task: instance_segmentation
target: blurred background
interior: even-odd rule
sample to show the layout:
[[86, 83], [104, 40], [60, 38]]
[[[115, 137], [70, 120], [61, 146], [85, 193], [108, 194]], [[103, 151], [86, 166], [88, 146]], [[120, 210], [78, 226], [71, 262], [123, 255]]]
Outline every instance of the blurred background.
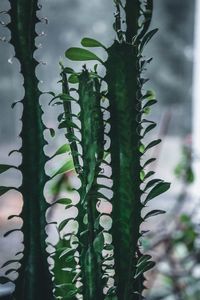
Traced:
[[[163, 216], [157, 216], [144, 224], [142, 230], [151, 230], [141, 241], [145, 250], [151, 253], [157, 263], [156, 267], [147, 275], [148, 281], [146, 295], [148, 300], [164, 299], [169, 300], [200, 299], [200, 277], [199, 202], [198, 187], [200, 177], [198, 173], [200, 141], [200, 127], [198, 114], [200, 110], [198, 102], [199, 92], [200, 62], [200, 0], [170, 0], [160, 1], [156, 0], [151, 28], [159, 28], [159, 32], [147, 46], [145, 52], [146, 57], [153, 57], [153, 61], [146, 72], [151, 81], [145, 87], [154, 91], [157, 95], [158, 103], [152, 110], [150, 117], [158, 123], [157, 129], [151, 134], [151, 139], [162, 138], [163, 142], [149, 155], [157, 157], [157, 161], [153, 166], [156, 176], [172, 183], [171, 190], [163, 196], [159, 197], [152, 201], [150, 208], [165, 209], [167, 213]], [[103, 0], [84, 1], [78, 0], [41, 0], [41, 10], [37, 13], [41, 20], [36, 29], [38, 34], [36, 40], [37, 50], [34, 57], [41, 63], [36, 70], [41, 91], [49, 91], [60, 92], [59, 77], [59, 61], [70, 65], [64, 57], [64, 53], [68, 47], [80, 45], [80, 40], [85, 36], [95, 38], [107, 46], [111, 45], [115, 37], [112, 25], [114, 21], [114, 10], [113, 1]], [[20, 164], [21, 158], [16, 152], [9, 156], [9, 152], [20, 147], [21, 142], [18, 136], [21, 129], [20, 119], [22, 111], [21, 104], [16, 105], [12, 110], [11, 104], [21, 99], [24, 95], [23, 86], [23, 79], [20, 73], [20, 66], [14, 55], [14, 49], [8, 42], [10, 38], [10, 31], [3, 25], [9, 22], [9, 16], [5, 14], [0, 14], [0, 157], [0, 163]], [[9, 227], [21, 226], [19, 222], [7, 220], [8, 216], [20, 212], [23, 201], [17, 192], [10, 192], [0, 198], [0, 265], [14, 254], [23, 236], [14, 233], [8, 240], [2, 237]], [[46, 129], [45, 136], [49, 144], [45, 149], [46, 154], [50, 155], [58, 146], [62, 144], [63, 134], [57, 134], [57, 116], [60, 109], [48, 106], [49, 98], [46, 94], [39, 99], [44, 111], [43, 120], [47, 127], [56, 129], [56, 138], [52, 138]], [[0, 176], [0, 185], [20, 185], [21, 177], [17, 171], [11, 170]], [[51, 175], [61, 161], [53, 161], [47, 165], [46, 170]], [[9, 1], [1, 0], [0, 11], [7, 11], [9, 7]], [[58, 207], [53, 218], [60, 218], [62, 214]], [[0, 287], [0, 294], [14, 286]], [[106, 57], [106, 53], [101, 53], [102, 58]], [[50, 193], [47, 186], [47, 198]]]

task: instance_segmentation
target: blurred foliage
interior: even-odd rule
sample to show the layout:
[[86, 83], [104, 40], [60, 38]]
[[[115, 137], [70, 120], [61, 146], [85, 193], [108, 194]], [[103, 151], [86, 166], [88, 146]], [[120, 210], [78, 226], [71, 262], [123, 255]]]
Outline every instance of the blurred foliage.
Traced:
[[200, 298], [200, 288], [199, 284], [200, 276], [200, 248], [199, 237], [200, 229], [197, 216], [200, 207], [194, 203], [192, 209], [188, 210], [188, 203], [191, 197], [188, 191], [190, 186], [195, 180], [192, 168], [192, 150], [189, 144], [185, 144], [182, 149], [181, 159], [175, 169], [175, 173], [182, 187], [180, 193], [175, 200], [174, 204], [169, 213], [167, 213], [165, 221], [160, 223], [159, 230], [159, 237], [152, 234], [144, 241], [145, 248], [154, 253], [157, 264], [155, 269], [149, 273], [149, 290], [147, 298], [150, 300], [157, 300], [161, 299], [172, 300], [196, 300]]

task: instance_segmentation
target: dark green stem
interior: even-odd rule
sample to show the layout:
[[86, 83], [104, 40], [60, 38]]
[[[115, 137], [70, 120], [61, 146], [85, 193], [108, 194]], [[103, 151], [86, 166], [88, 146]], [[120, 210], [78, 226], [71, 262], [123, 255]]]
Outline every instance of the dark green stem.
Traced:
[[138, 31], [138, 24], [140, 13], [140, 0], [126, 0], [125, 10], [126, 20], [127, 29], [126, 30], [126, 39], [127, 43], [132, 43], [133, 38], [137, 35]]
[[111, 130], [110, 134], [111, 140], [111, 160], [113, 184], [113, 212], [112, 216], [113, 222], [113, 235], [114, 253], [117, 290], [118, 299], [128, 300], [133, 299], [133, 291], [137, 290], [137, 286], [134, 286], [133, 280], [136, 260], [135, 260], [139, 234], [139, 227], [141, 223], [141, 210], [142, 206], [140, 200], [141, 195], [140, 186], [140, 171], [141, 171], [139, 150], [140, 136], [137, 131], [138, 125], [138, 108], [139, 102], [137, 98], [138, 84], [137, 55], [137, 51], [135, 47], [124, 43], [122, 44], [116, 42], [108, 50], [108, 60], [106, 63], [107, 72], [106, 79], [109, 88], [108, 93], [108, 98], [110, 102], [110, 116]]
[[22, 139], [22, 146], [21, 150], [22, 156], [22, 163], [20, 167], [23, 178], [21, 189], [24, 203], [21, 215], [23, 222], [22, 230], [24, 235], [24, 255], [21, 261], [21, 266], [16, 284], [15, 297], [16, 300], [48, 300], [53, 299], [51, 279], [47, 261], [46, 245], [45, 241], [46, 237], [45, 227], [46, 223], [45, 215], [47, 206], [43, 193], [44, 186], [47, 180], [44, 170], [46, 159], [43, 150], [45, 143], [43, 135], [44, 127], [41, 119], [42, 115], [42, 111], [39, 102], [40, 92], [38, 89], [38, 79], [36, 78], [35, 71], [37, 64], [33, 57], [35, 49], [35, 39], [36, 35], [35, 30], [35, 26], [38, 20], [36, 15], [38, 2], [35, 0], [12, 0], [10, 14], [11, 18], [11, 22], [8, 27], [11, 31], [11, 42], [15, 48], [16, 55], [21, 65], [21, 72], [24, 78], [24, 87], [25, 93], [23, 101], [22, 130], [20, 136]]

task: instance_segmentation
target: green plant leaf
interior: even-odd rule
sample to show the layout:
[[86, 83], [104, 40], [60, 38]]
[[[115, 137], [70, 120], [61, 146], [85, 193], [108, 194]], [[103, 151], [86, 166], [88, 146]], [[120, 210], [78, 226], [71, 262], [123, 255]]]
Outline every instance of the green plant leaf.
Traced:
[[155, 172], [153, 171], [149, 171], [149, 172], [145, 174], [144, 180], [145, 180], [151, 176], [155, 174]]
[[144, 144], [141, 143], [139, 147], [139, 151], [142, 155], [145, 151], [145, 147]]
[[49, 128], [49, 130], [51, 137], [55, 137], [55, 130], [53, 128]]
[[143, 168], [144, 168], [148, 165], [157, 160], [155, 159], [157, 158], [152, 158], [150, 159], [149, 159], [144, 163]]
[[[70, 219], [66, 219], [61, 222], [58, 227], [58, 231], [60, 232], [63, 228], [64, 230], [64, 228], [68, 223], [70, 221], [75, 219], [73, 218], [68, 218]], [[70, 234], [71, 236], [71, 233]]]
[[77, 124], [76, 124], [68, 119], [63, 120], [61, 123], [60, 123], [58, 127], [59, 129], [64, 128], [75, 128], [79, 130], [80, 130], [80, 129]]
[[154, 185], [159, 182], [163, 182], [163, 180], [159, 179], [153, 179], [151, 180], [147, 183], [145, 187], [144, 192], [150, 188]]
[[143, 263], [139, 263], [141, 264], [137, 267], [135, 276], [134, 277], [135, 280], [137, 278], [145, 272], [151, 269], [155, 266], [155, 262], [151, 261], [144, 261]]
[[153, 105], [157, 103], [157, 100], [153, 99], [148, 101], [147, 102], [144, 106], [143, 109], [144, 109]]
[[149, 123], [154, 124], [155, 122], [150, 120], [144, 119], [140, 122], [143, 123]]
[[145, 173], [144, 170], [141, 170], [140, 173], [140, 177], [141, 181], [143, 181], [145, 177]]
[[68, 82], [72, 84], [76, 84], [79, 83], [79, 80], [77, 75], [75, 74], [71, 74], [68, 79]]
[[62, 70], [64, 73], [71, 74], [75, 73], [75, 72], [72, 68], [66, 67]]
[[19, 261], [17, 260], [10, 260], [6, 262], [2, 265], [1, 264], [1, 268], [3, 268], [13, 263], [15, 263]]
[[157, 145], [160, 144], [161, 140], [162, 139], [158, 139], [156, 140], [155, 140], [149, 143], [145, 148], [144, 154], [147, 150], [148, 150]]
[[156, 123], [152, 124], [149, 124], [151, 125], [147, 126], [145, 130], [144, 129], [143, 137], [150, 131], [154, 129], [157, 125]]
[[[77, 100], [69, 95], [69, 94], [62, 93], [60, 94], [56, 95], [58, 96], [53, 97], [49, 103], [49, 106], [54, 100], [59, 99], [63, 101], [73, 101], [77, 102]], [[57, 102], [52, 105], [54, 105], [60, 103], [58, 102]], [[62, 105], [62, 102], [61, 103]]]
[[153, 210], [149, 212], [144, 216], [144, 220], [145, 220], [153, 216], [160, 215], [160, 214], [164, 214], [167, 212], [163, 210]]
[[143, 255], [138, 259], [136, 267], [137, 265], [137, 268], [140, 264], [145, 262], [152, 258], [150, 255], [146, 254], [144, 255]]
[[67, 198], [62, 198], [57, 200], [53, 203], [55, 203], [58, 204], [56, 203], [66, 205], [68, 206], [72, 204], [72, 200]]
[[2, 236], [6, 237], [11, 234], [11, 233], [19, 231], [17, 232], [21, 232], [21, 229], [12, 229], [8, 231]]
[[145, 204], [152, 199], [167, 191], [170, 187], [171, 184], [167, 182], [161, 182], [157, 184], [149, 193], [144, 202], [144, 204]]
[[66, 173], [71, 171], [74, 170], [74, 164], [72, 159], [68, 161], [52, 176], [52, 178], [63, 173]]
[[148, 32], [143, 38], [140, 45], [140, 51], [142, 51], [144, 47], [151, 39], [156, 33], [157, 33], [158, 29], [159, 28], [154, 29]]
[[5, 275], [8, 275], [13, 272], [17, 272], [16, 269], [13, 268], [8, 270], [5, 272]]
[[55, 153], [52, 157], [52, 158], [58, 155], [60, 155], [66, 153], [71, 152], [71, 149], [69, 144], [65, 144], [61, 146]]
[[83, 61], [92, 60], [96, 60], [102, 63], [102, 60], [100, 58], [90, 51], [85, 49], [74, 47], [73, 48], [69, 48], [65, 53], [65, 56], [69, 59], [73, 61]]
[[100, 42], [96, 40], [91, 38], [86, 37], [82, 39], [81, 44], [82, 46], [87, 47], [101, 47], [105, 49], [106, 49], [106, 47], [100, 43]]

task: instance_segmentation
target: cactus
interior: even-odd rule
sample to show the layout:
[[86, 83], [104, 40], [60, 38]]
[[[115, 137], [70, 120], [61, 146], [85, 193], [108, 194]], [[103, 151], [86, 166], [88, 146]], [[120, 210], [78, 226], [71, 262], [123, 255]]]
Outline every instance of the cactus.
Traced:
[[[42, 112], [39, 103], [38, 81], [35, 75], [35, 69], [37, 62], [33, 59], [35, 31], [37, 1], [11, 0], [11, 24], [9, 25], [12, 35], [11, 41], [15, 47], [17, 57], [21, 64], [21, 70], [24, 77], [25, 96], [22, 102], [24, 107], [22, 120], [23, 124], [21, 135], [22, 139], [22, 164], [18, 169], [22, 172], [23, 181], [19, 191], [23, 193], [24, 204], [21, 216], [24, 222], [22, 230], [24, 234], [24, 254], [16, 283], [15, 300], [43, 299], [124, 300], [141, 300], [144, 287], [144, 273], [154, 266], [151, 256], [142, 253], [140, 224], [148, 218], [164, 211], [154, 210], [142, 217], [142, 210], [150, 200], [168, 190], [170, 184], [158, 179], [148, 179], [155, 173], [151, 171], [146, 173], [145, 168], [156, 159], [148, 159], [145, 163], [143, 156], [148, 150], [160, 143], [160, 140], [151, 141], [146, 147], [142, 139], [157, 125], [152, 121], [148, 120], [144, 116], [156, 102], [152, 93], [143, 89], [147, 79], [143, 78], [143, 72], [151, 59], [146, 60], [142, 53], [144, 47], [158, 30], [149, 30], [153, 7], [152, 0], [126, 0], [125, 7], [120, 0], [114, 0], [116, 7], [115, 24], [116, 38], [112, 46], [108, 49], [98, 41], [85, 37], [81, 42], [83, 48], [69, 48], [64, 55], [72, 61], [98, 61], [91, 71], [84, 65], [79, 73], [60, 63], [62, 90], [59, 95], [49, 92], [53, 97], [49, 103], [54, 105], [61, 104], [64, 111], [58, 116], [59, 128], [65, 128], [67, 143], [60, 147], [52, 157], [65, 153], [71, 154], [71, 158], [50, 178], [45, 175], [44, 166], [47, 160], [43, 151], [45, 143], [43, 136], [44, 126], [41, 119]], [[65, 219], [57, 225], [59, 240], [54, 247], [54, 252], [50, 255], [54, 261], [51, 271], [52, 282], [47, 262], [45, 225], [46, 221], [45, 214], [47, 207], [43, 194], [44, 184], [53, 177], [73, 170], [82, 184], [76, 191], [80, 199], [76, 205], [70, 198], [56, 198], [54, 203], [62, 204], [67, 209], [76, 208], [77, 214]], [[101, 47], [109, 56], [106, 63], [88, 48]], [[103, 79], [98, 73], [98, 64], [102, 64], [106, 69], [106, 75]], [[123, 29], [122, 10], [125, 15], [127, 28]], [[1, 165], [1, 173], [14, 166]], [[71, 232], [65, 233], [65, 228], [69, 225], [74, 228]], [[1, 194], [8, 191], [10, 187], [0, 187]], [[73, 102], [81, 111], [75, 114]], [[107, 210], [100, 208], [103, 203], [107, 205]], [[102, 90], [106, 82], [107, 90]], [[9, 280], [3, 277], [1, 282]], [[40, 220], [36, 227], [35, 220]]]
[[[143, 72], [146, 66], [152, 59], [145, 60], [142, 53], [144, 47], [157, 31], [157, 29], [148, 31], [151, 19], [153, 5], [151, 0], [142, 2], [138, 1], [134, 2], [127, 0], [124, 8], [121, 1], [115, 1], [117, 11], [114, 27], [116, 31], [117, 37], [113, 45], [108, 49], [99, 42], [90, 38], [84, 38], [81, 43], [84, 48], [69, 48], [65, 54], [68, 59], [78, 61], [96, 60], [106, 67], [106, 78], [101, 78], [98, 74], [96, 64], [93, 71], [88, 71], [84, 65], [82, 72], [78, 73], [71, 69], [62, 67], [62, 86], [67, 87], [59, 97], [64, 106], [68, 103], [68, 115], [62, 123], [68, 130], [67, 138], [71, 145], [71, 150], [76, 172], [81, 182], [81, 186], [79, 190], [80, 200], [78, 207], [79, 213], [77, 218], [79, 225], [77, 236], [80, 271], [80, 279], [82, 286], [79, 291], [84, 299], [141, 299], [144, 286], [144, 272], [152, 268], [155, 264], [151, 260], [151, 256], [142, 254], [139, 246], [141, 237], [140, 226], [147, 218], [164, 212], [160, 210], [153, 210], [142, 218], [141, 213], [148, 201], [168, 190], [170, 184], [158, 179], [152, 179], [145, 183], [154, 173], [150, 171], [146, 174], [144, 168], [156, 159], [152, 158], [143, 164], [143, 155], [150, 149], [160, 143], [160, 140], [151, 141], [146, 147], [143, 142], [143, 137], [157, 125], [153, 121], [147, 120], [144, 117], [156, 101], [150, 91], [144, 92], [143, 86], [147, 80], [143, 76]], [[107, 232], [99, 221], [102, 216], [96, 207], [103, 199], [112, 205], [112, 214], [107, 216], [112, 218], [112, 227]], [[112, 173], [111, 177], [113, 184], [111, 188], [114, 196], [110, 199], [105, 193], [101, 192], [101, 188], [108, 188], [105, 183], [99, 185], [99, 180], [102, 176], [101, 170], [104, 164], [110, 166]], [[101, 47], [108, 52], [108, 58], [105, 63], [94, 53], [85, 48]], [[77, 92], [79, 96], [78, 99], [71, 99], [69, 86], [74, 83], [78, 84]], [[80, 105], [80, 114], [74, 118], [71, 114], [73, 100]], [[124, 33], [121, 23], [121, 10], [124, 9], [127, 27]], [[102, 132], [110, 141], [110, 147], [106, 149]], [[101, 84], [104, 80], [107, 84], [108, 88], [107, 92], [102, 92]], [[79, 131], [81, 138], [77, 140], [77, 123], [81, 124]], [[105, 97], [109, 102], [109, 106], [105, 108], [102, 104]], [[109, 233], [112, 237], [112, 242], [108, 242], [105, 236]], [[105, 120], [104, 115], [105, 111], [110, 114], [109, 120]], [[144, 22], [139, 26], [138, 21], [142, 15]], [[106, 124], [110, 124], [110, 131], [106, 133]], [[103, 174], [104, 179], [109, 179], [109, 175]], [[110, 159], [104, 159], [106, 151]], [[114, 279], [114, 283], [110, 284], [110, 279]], [[76, 289], [76, 280], [74, 280], [74, 289]], [[83, 223], [87, 216], [87, 224]], [[110, 274], [113, 270], [115, 272], [114, 276]], [[151, 187], [151, 191], [146, 193]], [[104, 256], [104, 251], [108, 252]]]
[[[24, 78], [24, 87], [25, 93], [24, 98], [20, 101], [23, 105], [22, 124], [22, 130], [20, 136], [22, 140], [22, 146], [19, 151], [22, 156], [22, 162], [18, 169], [22, 174], [23, 178], [21, 187], [17, 190], [22, 193], [23, 199], [23, 208], [20, 216], [23, 220], [23, 224], [22, 231], [24, 235], [23, 245], [24, 244], [23, 258], [20, 260], [21, 266], [19, 272], [19, 276], [16, 281], [16, 287], [14, 295], [15, 299], [19, 300], [44, 299], [53, 299], [51, 278], [47, 261], [46, 243], [45, 242], [46, 236], [45, 227], [46, 223], [45, 214], [47, 206], [43, 193], [44, 186], [48, 178], [45, 173], [44, 168], [47, 159], [43, 151], [45, 143], [43, 132], [45, 128], [42, 122], [42, 111], [39, 102], [39, 98], [41, 94], [38, 88], [38, 80], [35, 74], [35, 70], [38, 63], [33, 57], [35, 49], [35, 39], [36, 35], [35, 30], [35, 24], [39, 21], [36, 15], [38, 8], [37, 1], [15, 0], [10, 2], [11, 8], [9, 12], [11, 19], [11, 23], [7, 25], [11, 32], [11, 42], [15, 49], [15, 53], [21, 65], [21, 72]], [[1, 187], [1, 194], [9, 190], [9, 187]], [[4, 277], [4, 282], [10, 280]], [[12, 268], [13, 259], [10, 263]], [[10, 232], [5, 234], [8, 236]]]

